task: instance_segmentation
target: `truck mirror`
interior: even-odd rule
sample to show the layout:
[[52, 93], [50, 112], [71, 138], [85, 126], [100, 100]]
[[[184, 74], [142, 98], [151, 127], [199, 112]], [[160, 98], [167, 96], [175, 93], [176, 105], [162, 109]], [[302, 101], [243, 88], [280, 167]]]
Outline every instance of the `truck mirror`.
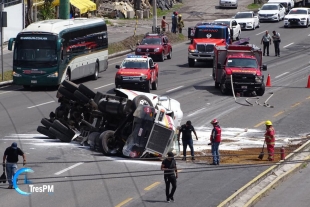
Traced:
[[267, 65], [265, 64], [262, 65], [262, 70], [265, 71], [267, 71]]
[[118, 69], [120, 68], [120, 65], [116, 65], [115, 68]]
[[221, 63], [218, 63], [217, 66], [218, 69], [221, 69], [222, 67]]

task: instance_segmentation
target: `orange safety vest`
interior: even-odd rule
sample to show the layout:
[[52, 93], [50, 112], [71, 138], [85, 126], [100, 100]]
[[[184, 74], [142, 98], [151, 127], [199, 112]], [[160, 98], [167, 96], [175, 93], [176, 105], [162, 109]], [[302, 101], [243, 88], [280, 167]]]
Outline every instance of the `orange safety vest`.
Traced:
[[273, 127], [269, 127], [271, 128], [266, 129], [265, 136], [265, 140], [267, 145], [274, 145], [275, 143], [275, 131]]

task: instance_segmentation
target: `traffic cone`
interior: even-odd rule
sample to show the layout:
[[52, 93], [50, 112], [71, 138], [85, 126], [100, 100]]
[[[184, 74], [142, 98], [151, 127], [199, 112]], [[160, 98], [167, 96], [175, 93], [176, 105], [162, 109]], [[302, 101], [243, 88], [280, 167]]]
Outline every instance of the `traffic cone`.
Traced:
[[267, 82], [266, 83], [266, 87], [271, 87], [271, 83], [270, 74], [268, 74]]
[[307, 88], [310, 88], [310, 76], [309, 74], [308, 79]]

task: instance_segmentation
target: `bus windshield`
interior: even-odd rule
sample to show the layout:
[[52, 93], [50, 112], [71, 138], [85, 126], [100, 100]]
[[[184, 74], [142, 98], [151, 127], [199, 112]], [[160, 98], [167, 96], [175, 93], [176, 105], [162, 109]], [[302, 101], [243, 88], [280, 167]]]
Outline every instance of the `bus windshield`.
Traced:
[[195, 38], [204, 38], [221, 39], [226, 39], [225, 36], [225, 29], [227, 28], [196, 28], [195, 34]]
[[16, 43], [15, 45], [13, 61], [15, 66], [30, 67], [44, 68], [44, 67], [57, 65], [57, 42], [56, 44], [57, 37], [50, 35], [23, 35], [17, 37]]

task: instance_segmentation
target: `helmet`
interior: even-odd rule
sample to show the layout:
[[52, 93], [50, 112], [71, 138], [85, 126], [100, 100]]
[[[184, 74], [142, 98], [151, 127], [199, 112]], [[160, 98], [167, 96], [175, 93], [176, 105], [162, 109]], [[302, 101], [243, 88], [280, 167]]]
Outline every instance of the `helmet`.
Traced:
[[218, 123], [217, 119], [214, 119], [209, 123], [213, 124], [217, 124]]
[[181, 13], [180, 15], [179, 13], [178, 17], [182, 17]]
[[270, 126], [272, 125], [272, 122], [269, 120], [268, 119], [265, 123], [265, 125]]

